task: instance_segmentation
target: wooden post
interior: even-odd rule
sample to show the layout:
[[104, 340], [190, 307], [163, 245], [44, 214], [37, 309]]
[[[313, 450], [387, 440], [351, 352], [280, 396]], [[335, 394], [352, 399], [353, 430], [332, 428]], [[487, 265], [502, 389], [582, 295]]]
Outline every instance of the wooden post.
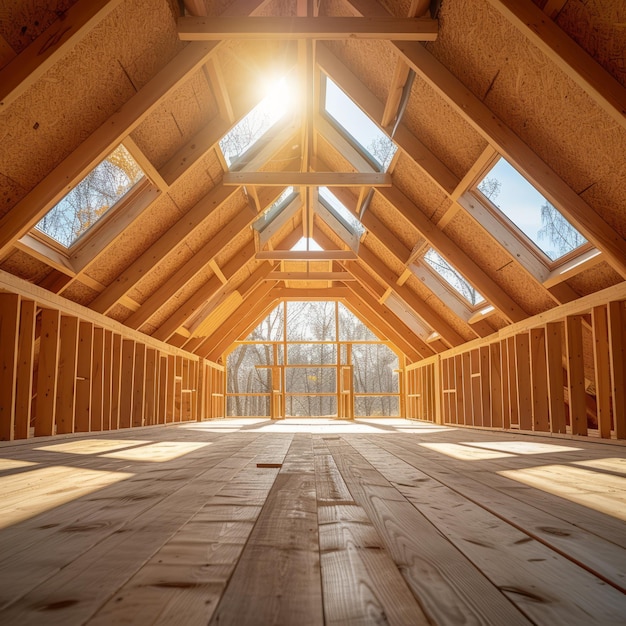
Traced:
[[511, 409], [509, 365], [508, 344], [507, 338], [500, 341], [501, 384], [502, 406], [502, 427], [505, 429], [509, 429], [511, 424]]
[[525, 332], [515, 336], [516, 365], [518, 397], [519, 427], [522, 430], [532, 430], [532, 400], [530, 370], [530, 358], [529, 335]]
[[104, 330], [104, 337], [103, 370], [103, 386], [102, 419], [102, 430], [111, 430], [111, 413], [112, 391], [112, 373], [113, 349], [112, 332], [108, 330]]
[[15, 430], [14, 435], [16, 439], [24, 439], [30, 437], [30, 428], [33, 391], [33, 372], [34, 356], [36, 309], [36, 305], [34, 301], [22, 299], [20, 309], [18, 356], [16, 378], [15, 418], [14, 423]]
[[617, 439], [626, 439], [626, 315], [624, 311], [624, 302], [609, 302], [608, 310], [610, 362], [612, 387], [614, 428]]
[[519, 428], [520, 424], [517, 375], [516, 352], [516, 344], [515, 337], [507, 337], [507, 373], [509, 393], [510, 422], [508, 427], [515, 428]]
[[594, 363], [596, 398], [599, 434], [603, 438], [611, 438], [611, 374], [609, 340], [607, 310], [607, 306], [599, 306], [592, 309], [592, 328], [594, 344]]
[[139, 427], [144, 425], [144, 393], [146, 369], [145, 370], [146, 348], [144, 343], [136, 342], [135, 347], [135, 356], [133, 373], [132, 398], [131, 427]]
[[433, 389], [432, 387], [433, 396], [434, 422], [439, 425], [444, 424], [442, 406], [443, 401], [442, 368], [441, 359], [438, 357], [433, 365]]
[[482, 426], [483, 422], [481, 385], [480, 354], [479, 349], [470, 350], [471, 376], [471, 402], [473, 417], [473, 426]]
[[20, 295], [5, 293], [0, 293], [0, 440], [12, 440], [15, 435], [16, 380], [18, 356], [18, 336], [20, 312]]
[[461, 424], [472, 426], [474, 423], [473, 418], [472, 395], [471, 367], [470, 356], [470, 352], [466, 352], [461, 355], [463, 378], [463, 389], [462, 393], [463, 399], [463, 411]]
[[74, 433], [75, 420], [76, 388], [76, 371], [78, 348], [78, 330], [79, 322], [77, 317], [62, 315], [60, 326], [60, 342], [58, 364], [58, 380], [56, 398], [56, 434]]
[[40, 347], [37, 382], [37, 391], [35, 425], [35, 436], [45, 436], [54, 434], [55, 422], [56, 397], [58, 374], [57, 368], [58, 364], [60, 311], [52, 309], [43, 309], [41, 313], [41, 324]]
[[196, 421], [201, 422], [205, 420], [206, 400], [205, 393], [207, 377], [207, 368], [204, 358], [199, 358], [197, 369], [196, 386], [197, 391], [196, 398]]
[[456, 419], [455, 424], [460, 424], [464, 423], [464, 401], [463, 397], [464, 393], [463, 382], [463, 371], [461, 354], [454, 357], [455, 365], [455, 387]]
[[490, 343], [489, 350], [490, 366], [489, 370], [490, 380], [490, 396], [491, 404], [490, 408], [491, 414], [491, 426], [494, 428], [503, 428], [503, 414], [501, 368], [501, 363], [500, 342]]
[[176, 358], [172, 355], [167, 355], [167, 397], [166, 402], [165, 423], [170, 423], [175, 421], [175, 414], [174, 410], [175, 404], [176, 374]]
[[91, 399], [92, 383], [92, 358], [93, 336], [93, 324], [89, 322], [80, 322], [79, 327], [76, 391], [75, 414], [75, 428], [76, 432], [89, 432], [90, 428]]
[[490, 350], [488, 345], [480, 346], [480, 384], [481, 402], [482, 426], [491, 427], [492, 423], [492, 417], [490, 411]]
[[548, 379], [546, 356], [546, 341], [544, 328], [535, 328], [530, 331], [531, 374], [532, 386], [533, 412], [533, 429], [537, 431], [541, 431], [545, 432], [549, 431]]
[[120, 428], [121, 391], [122, 369], [122, 340], [121, 336], [117, 334], [112, 334], [112, 358], [111, 381], [111, 414], [110, 429], [112, 430]]
[[134, 367], [135, 353], [135, 344], [134, 340], [122, 339], [122, 346], [121, 373], [120, 395], [119, 428], [128, 428], [131, 426], [133, 395]]
[[104, 329], [96, 326], [93, 330], [93, 349], [92, 372], [91, 399], [90, 407], [91, 411], [90, 420], [90, 432], [103, 431], [103, 410], [104, 388]]
[[548, 396], [550, 419], [550, 430], [554, 433], [566, 433], [565, 401], [564, 396], [563, 363], [563, 347], [562, 342], [563, 322], [558, 321], [546, 323], [546, 350], [547, 366]]
[[157, 423], [156, 415], [157, 399], [157, 381], [158, 377], [157, 360], [157, 351], [153, 348], [147, 348], [146, 353], [145, 384], [144, 421], [146, 425], [152, 425]]
[[571, 430], [572, 434], [579, 435], [587, 435], [586, 401], [582, 328], [582, 315], [566, 316], [566, 336], [567, 356], [568, 388]]
[[161, 355], [159, 358], [159, 385], [158, 408], [158, 415], [157, 424], [166, 424], [166, 417], [168, 390], [168, 360], [167, 356]]

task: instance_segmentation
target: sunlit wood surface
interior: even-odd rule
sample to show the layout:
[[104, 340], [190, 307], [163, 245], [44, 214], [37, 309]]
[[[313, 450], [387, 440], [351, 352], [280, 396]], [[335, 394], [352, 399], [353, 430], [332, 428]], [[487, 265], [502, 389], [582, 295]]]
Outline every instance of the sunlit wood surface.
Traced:
[[255, 420], [231, 419], [88, 435], [51, 438], [0, 445], [0, 624], [47, 624], [338, 624], [621, 624], [626, 616], [626, 447], [616, 444], [444, 427], [395, 419], [359, 419], [353, 423], [322, 419]]

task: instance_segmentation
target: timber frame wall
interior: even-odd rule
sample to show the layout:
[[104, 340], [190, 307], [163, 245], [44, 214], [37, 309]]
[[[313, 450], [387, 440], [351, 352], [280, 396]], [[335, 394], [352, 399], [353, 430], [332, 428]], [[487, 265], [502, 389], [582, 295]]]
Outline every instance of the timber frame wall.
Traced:
[[224, 417], [224, 367], [128, 328], [106, 317], [6, 273], [0, 271], [0, 440], [24, 439], [33, 436], [101, 431]]
[[[406, 367], [406, 417], [445, 424], [581, 436], [596, 436], [605, 439], [626, 439], [626, 284], [622, 283], [515, 324], [489, 336], [446, 351]], [[597, 414], [597, 429], [588, 425], [588, 399], [584, 390], [588, 384], [594, 385], [596, 402], [591, 413]], [[586, 375], [591, 370], [594, 378], [589, 381]], [[584, 342], [583, 332], [592, 339]]]

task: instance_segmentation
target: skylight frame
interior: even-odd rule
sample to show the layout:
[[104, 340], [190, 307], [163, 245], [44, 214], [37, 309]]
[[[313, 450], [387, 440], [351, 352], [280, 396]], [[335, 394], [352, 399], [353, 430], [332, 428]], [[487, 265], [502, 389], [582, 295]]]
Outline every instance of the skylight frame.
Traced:
[[[44, 215], [32, 228], [29, 234], [49, 248], [69, 258], [73, 255], [74, 251], [84, 246], [86, 242], [96, 235], [109, 220], [123, 207], [135, 202], [141, 194], [154, 187], [152, 182], [140, 164], [135, 154], [121, 141], [113, 150], [88, 172], [52, 207]], [[134, 183], [126, 173], [126, 178], [132, 183], [111, 205], [86, 228], [66, 244], [39, 227], [40, 223], [63, 203], [66, 199], [77, 191], [83, 183], [106, 162], [117, 152], [121, 148], [132, 161], [132, 165], [136, 167], [139, 173]], [[117, 167], [114, 162], [112, 167]]]
[[[366, 231], [365, 227], [360, 220], [357, 215], [352, 213], [328, 187], [324, 186], [318, 188], [318, 200], [327, 211], [336, 219], [339, 224], [355, 238], [360, 240]], [[337, 204], [332, 201], [335, 200]]]
[[[532, 257], [534, 263], [524, 255], [516, 255], [518, 259], [541, 283], [544, 279], [543, 273], [548, 274], [564, 265], [594, 249], [594, 245], [585, 238], [585, 242], [574, 248], [564, 254], [553, 259], [527, 234], [495, 202], [481, 191], [479, 187], [485, 180], [502, 159], [519, 177], [524, 183], [532, 188], [536, 194], [551, 205], [561, 216], [580, 236], [584, 237], [561, 210], [559, 206], [549, 201], [538, 187], [529, 181], [523, 173], [509, 162], [502, 154], [496, 154], [489, 162], [476, 178], [468, 190], [471, 196], [480, 202], [490, 213]], [[532, 268], [538, 263], [545, 269], [539, 276]]]
[[[395, 157], [398, 152], [398, 147], [393, 141], [354, 101], [344, 90], [327, 75], [322, 72], [320, 74], [320, 96], [319, 107], [320, 113], [348, 142], [372, 167], [376, 172], [387, 172], [393, 162]], [[363, 117], [364, 122], [371, 124], [372, 129], [379, 133], [381, 139], [388, 141], [393, 149], [391, 153], [382, 164], [376, 156], [335, 117], [327, 108], [327, 92], [329, 81], [349, 102]]]

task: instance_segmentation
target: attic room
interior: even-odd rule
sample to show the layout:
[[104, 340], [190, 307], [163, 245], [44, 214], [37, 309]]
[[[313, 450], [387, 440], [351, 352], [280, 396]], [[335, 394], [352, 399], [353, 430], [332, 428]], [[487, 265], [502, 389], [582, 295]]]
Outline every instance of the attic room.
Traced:
[[620, 624], [626, 611], [626, 6], [617, 0], [0, 0], [0, 621], [4, 624], [533, 624]]

